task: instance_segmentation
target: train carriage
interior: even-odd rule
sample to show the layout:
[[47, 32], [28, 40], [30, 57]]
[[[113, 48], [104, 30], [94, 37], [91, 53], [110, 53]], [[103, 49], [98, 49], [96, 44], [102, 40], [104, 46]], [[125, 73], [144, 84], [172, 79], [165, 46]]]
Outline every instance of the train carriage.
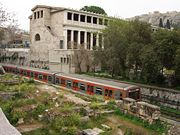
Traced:
[[118, 82], [113, 80], [98, 78], [88, 76], [84, 75], [72, 74], [58, 73], [47, 70], [40, 69], [28, 67], [19, 66], [3, 64], [2, 66], [3, 66], [6, 72], [9, 72], [24, 76], [38, 80], [48, 83], [51, 83], [59, 85], [63, 87], [84, 93], [91, 95], [100, 95], [104, 96], [105, 99], [111, 99], [109, 98], [118, 99], [122, 99], [127, 97], [132, 98], [136, 100], [140, 100], [140, 87], [133, 85], [125, 83]]

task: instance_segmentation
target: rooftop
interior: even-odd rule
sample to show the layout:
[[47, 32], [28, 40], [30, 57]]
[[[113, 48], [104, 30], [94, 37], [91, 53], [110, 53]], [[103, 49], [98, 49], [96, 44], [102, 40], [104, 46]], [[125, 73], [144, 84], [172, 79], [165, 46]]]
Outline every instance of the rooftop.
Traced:
[[105, 15], [91, 12], [84, 11], [75, 9], [61, 7], [57, 7], [44, 5], [36, 5], [35, 7], [30, 10], [33, 11], [37, 9], [38, 8], [46, 8], [51, 10], [51, 12], [65, 11], [63, 10], [65, 10], [77, 12], [87, 14], [101, 16], [103, 17], [108, 15]]

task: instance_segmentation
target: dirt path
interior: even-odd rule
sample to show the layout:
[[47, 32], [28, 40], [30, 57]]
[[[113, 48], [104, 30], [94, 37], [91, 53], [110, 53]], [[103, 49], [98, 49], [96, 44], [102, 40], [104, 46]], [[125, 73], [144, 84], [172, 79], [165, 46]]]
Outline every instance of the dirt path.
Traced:
[[78, 97], [77, 97], [73, 94], [69, 94], [71, 93], [64, 95], [64, 97], [68, 100], [66, 101], [73, 102], [75, 104], [79, 105], [86, 106], [90, 103], [86, 101]]
[[58, 89], [54, 87], [49, 85], [43, 84], [41, 85], [37, 85], [37, 88], [42, 91], [47, 92], [50, 94], [53, 93], [58, 92], [60, 90], [56, 90]]
[[24, 133], [25, 132], [29, 132], [43, 127], [43, 125], [41, 124], [30, 124], [28, 125], [20, 125], [17, 127], [16, 128], [19, 132]]

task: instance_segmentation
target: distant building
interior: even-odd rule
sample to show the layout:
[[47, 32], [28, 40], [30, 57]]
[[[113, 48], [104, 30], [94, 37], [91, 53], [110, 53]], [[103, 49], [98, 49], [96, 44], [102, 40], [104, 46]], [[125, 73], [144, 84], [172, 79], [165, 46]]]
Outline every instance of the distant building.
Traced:
[[30, 37], [28, 33], [20, 32], [15, 33], [11, 33], [11, 32], [8, 28], [2, 27], [0, 27], [0, 31], [4, 34], [2, 34], [2, 39], [0, 43], [0, 48], [25, 48], [29, 47], [30, 41]]
[[[59, 7], [54, 7], [42, 5], [36, 5], [32, 10], [32, 15], [29, 17], [30, 21], [30, 35], [31, 45], [30, 43], [31, 57], [30, 55], [31, 60], [30, 65], [34, 67], [40, 67], [42, 68], [47, 66], [50, 70], [69, 73], [74, 73], [77, 69], [74, 62], [74, 52], [83, 47], [84, 49], [92, 51], [96, 47], [103, 47], [103, 39], [101, 31], [105, 28], [108, 23], [108, 20], [106, 16], [99, 14], [71, 9]], [[81, 68], [85, 71], [84, 67]]]
[[25, 33], [21, 33], [23, 32], [16, 34], [14, 40], [12, 40], [10, 44], [11, 44], [12, 47], [17, 48], [29, 48], [30, 42], [30, 38], [29, 34]]

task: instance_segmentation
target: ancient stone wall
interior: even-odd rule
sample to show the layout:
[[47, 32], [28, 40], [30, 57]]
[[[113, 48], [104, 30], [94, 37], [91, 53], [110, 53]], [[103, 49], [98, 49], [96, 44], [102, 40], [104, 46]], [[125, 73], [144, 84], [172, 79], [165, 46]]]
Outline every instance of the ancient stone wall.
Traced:
[[143, 85], [139, 87], [141, 87], [141, 90], [142, 100], [150, 103], [157, 104], [157, 103], [161, 105], [170, 107], [176, 109], [180, 109], [180, 91], [176, 91], [172, 89], [168, 89], [156, 87]]
[[122, 100], [116, 101], [116, 103], [121, 110], [125, 113], [127, 113], [138, 117], [149, 122], [150, 124], [154, 122], [156, 120], [160, 118], [160, 107], [144, 102], [137, 102], [136, 100], [129, 98], [125, 98]]
[[5, 63], [24, 66], [29, 66], [30, 62], [29, 51], [29, 49], [19, 48], [12, 48], [10, 49], [1, 49], [0, 52], [1, 52], [0, 55], [0, 63]]

